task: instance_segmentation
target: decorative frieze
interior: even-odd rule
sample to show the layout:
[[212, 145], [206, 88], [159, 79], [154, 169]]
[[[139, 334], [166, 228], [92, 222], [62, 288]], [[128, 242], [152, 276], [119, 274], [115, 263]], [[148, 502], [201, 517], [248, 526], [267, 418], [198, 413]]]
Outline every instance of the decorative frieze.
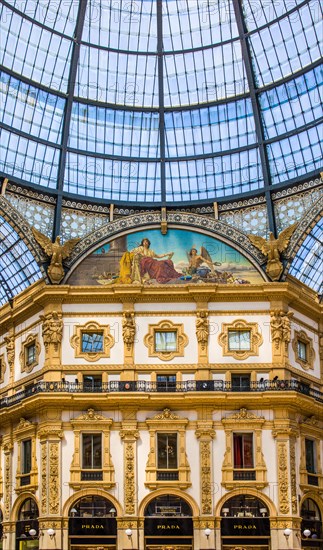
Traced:
[[124, 509], [126, 514], [133, 515], [136, 511], [136, 478], [135, 474], [136, 468], [135, 469], [136, 455], [136, 441], [139, 437], [139, 431], [136, 430], [136, 422], [132, 424], [123, 424], [123, 428], [120, 432], [120, 436], [124, 443]]

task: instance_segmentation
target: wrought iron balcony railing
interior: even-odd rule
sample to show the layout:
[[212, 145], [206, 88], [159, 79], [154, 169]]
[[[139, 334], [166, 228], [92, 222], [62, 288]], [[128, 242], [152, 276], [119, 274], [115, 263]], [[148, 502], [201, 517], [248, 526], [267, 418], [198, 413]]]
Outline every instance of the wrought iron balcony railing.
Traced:
[[[131, 392], [142, 393], [169, 393], [157, 382], [141, 381], [113, 381], [92, 386], [80, 383], [60, 382], [50, 382], [40, 381], [29, 387], [10, 396], [3, 397], [0, 401], [0, 409], [6, 408], [14, 405], [34, 395], [41, 393], [70, 393], [74, 394], [87, 393], [103, 394], [108, 393], [127, 393]], [[245, 393], [294, 391], [312, 398], [316, 401], [323, 403], [323, 393], [317, 390], [311, 388], [306, 384], [293, 380], [276, 380], [274, 381], [264, 381], [250, 382], [249, 386], [245, 388], [241, 387], [240, 392]], [[178, 393], [195, 392], [237, 392], [237, 386], [233, 387], [230, 382], [219, 380], [191, 380], [182, 382], [176, 382], [169, 391]]]

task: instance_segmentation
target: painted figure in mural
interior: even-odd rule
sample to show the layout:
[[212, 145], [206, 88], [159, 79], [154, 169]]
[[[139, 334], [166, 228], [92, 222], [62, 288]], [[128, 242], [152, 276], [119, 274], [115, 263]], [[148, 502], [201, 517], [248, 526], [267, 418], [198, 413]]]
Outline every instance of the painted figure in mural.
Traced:
[[194, 247], [192, 247], [188, 254], [189, 263], [188, 272], [191, 275], [197, 274], [199, 269], [204, 262], [210, 269], [212, 274], [216, 274], [215, 273], [214, 265], [222, 265], [218, 262], [213, 262], [210, 255], [206, 249], [203, 245], [200, 250], [200, 254], [198, 254], [198, 250]]
[[[159, 283], [166, 283], [173, 279], [181, 278], [182, 274], [177, 272], [171, 259], [173, 255], [173, 252], [157, 255], [150, 247], [150, 241], [148, 238], [144, 238], [138, 247], [134, 248], [131, 252], [132, 256], [133, 254], [132, 261], [131, 276], [132, 282], [141, 283], [149, 281], [150, 279], [154, 279]], [[159, 260], [159, 259], [167, 257], [167, 260]]]

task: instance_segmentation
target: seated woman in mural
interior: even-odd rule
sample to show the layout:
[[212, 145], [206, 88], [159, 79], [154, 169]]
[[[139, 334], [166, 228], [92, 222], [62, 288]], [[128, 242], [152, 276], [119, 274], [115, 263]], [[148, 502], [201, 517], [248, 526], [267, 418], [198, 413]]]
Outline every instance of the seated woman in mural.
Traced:
[[[150, 249], [150, 242], [148, 238], [144, 238], [141, 242], [139, 246], [130, 251], [125, 253], [120, 262], [120, 267], [119, 282], [128, 282], [129, 278], [133, 283], [143, 283], [152, 279], [156, 280], [157, 283], [166, 283], [174, 279], [180, 278], [182, 274], [177, 272], [171, 259], [173, 255], [173, 252], [159, 255]], [[160, 258], [164, 258], [168, 256], [168, 260], [159, 260]], [[130, 270], [129, 262], [131, 262], [131, 268]]]

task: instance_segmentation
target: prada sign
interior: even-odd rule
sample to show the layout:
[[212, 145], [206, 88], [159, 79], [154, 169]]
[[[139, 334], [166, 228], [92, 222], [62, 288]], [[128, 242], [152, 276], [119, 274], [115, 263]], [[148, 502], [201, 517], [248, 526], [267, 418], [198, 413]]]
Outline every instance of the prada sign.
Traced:
[[117, 530], [117, 523], [115, 518], [69, 518], [69, 535], [80, 536], [84, 535], [103, 536], [116, 536]]
[[191, 518], [171, 517], [151, 518], [149, 517], [145, 519], [145, 536], [157, 536], [161, 537], [168, 536], [174, 537], [175, 536], [193, 536], [193, 523]]
[[221, 532], [222, 536], [228, 536], [232, 537], [237, 536], [241, 537], [256, 536], [270, 536], [270, 525], [269, 518], [237, 518], [222, 518], [221, 523]]

